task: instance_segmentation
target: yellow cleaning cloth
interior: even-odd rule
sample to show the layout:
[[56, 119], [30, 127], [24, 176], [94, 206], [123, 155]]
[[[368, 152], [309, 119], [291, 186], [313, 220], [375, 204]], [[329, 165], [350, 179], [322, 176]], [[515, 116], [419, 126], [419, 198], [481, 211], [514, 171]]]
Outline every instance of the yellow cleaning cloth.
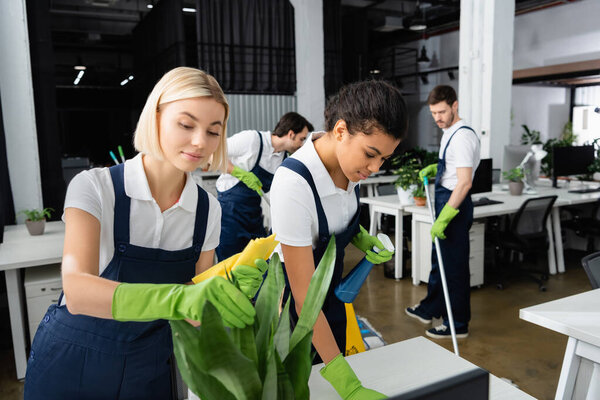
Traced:
[[225, 271], [230, 274], [232, 269], [239, 265], [246, 265], [255, 267], [255, 260], [259, 258], [267, 260], [270, 256], [279, 242], [275, 240], [275, 233], [269, 237], [254, 239], [249, 242], [243, 251], [228, 258], [220, 262], [207, 270], [196, 276], [192, 280], [195, 284], [215, 276], [227, 277]]

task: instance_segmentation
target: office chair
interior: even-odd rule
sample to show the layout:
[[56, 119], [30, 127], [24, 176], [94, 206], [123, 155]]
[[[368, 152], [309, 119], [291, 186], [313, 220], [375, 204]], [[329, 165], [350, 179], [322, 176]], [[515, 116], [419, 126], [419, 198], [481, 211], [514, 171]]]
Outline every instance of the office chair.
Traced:
[[571, 219], [561, 222], [562, 228], [573, 230], [576, 235], [578, 236], [587, 238], [587, 251], [592, 253], [595, 249], [594, 246], [596, 237], [600, 237], [600, 198], [594, 205], [591, 216], [583, 216], [580, 209], [572, 207], [564, 210], [572, 215]]
[[[515, 255], [522, 256], [534, 255], [536, 260], [547, 259], [548, 241], [548, 233], [546, 229], [546, 223], [553, 205], [558, 196], [546, 196], [526, 200], [521, 206], [508, 225], [508, 228], [496, 235], [494, 245], [496, 258], [500, 258], [508, 253], [510, 262], [508, 264], [514, 266], [514, 261]], [[526, 273], [528, 277], [537, 282], [541, 291], [545, 291], [546, 288], [543, 282], [548, 279], [547, 267], [547, 263], [544, 270], [530, 270], [519, 268], [515, 272]], [[500, 281], [497, 285], [498, 289], [503, 289], [504, 284]], [[505, 268], [498, 268], [505, 275], [506, 273]], [[499, 265], [496, 259], [494, 265]], [[539, 277], [534, 274], [540, 274]]]
[[600, 287], [600, 252], [596, 252], [587, 256], [582, 259], [582, 264], [587, 275], [591, 283], [592, 289], [596, 289]]

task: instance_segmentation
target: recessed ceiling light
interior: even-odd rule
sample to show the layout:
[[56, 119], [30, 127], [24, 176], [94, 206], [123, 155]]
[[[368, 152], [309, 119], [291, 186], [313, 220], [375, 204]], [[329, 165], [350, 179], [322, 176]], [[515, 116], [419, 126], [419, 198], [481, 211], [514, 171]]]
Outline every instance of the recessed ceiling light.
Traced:
[[78, 65], [74, 66], [74, 69], [80, 71], [84, 71], [86, 70], [86, 66], [81, 65]]

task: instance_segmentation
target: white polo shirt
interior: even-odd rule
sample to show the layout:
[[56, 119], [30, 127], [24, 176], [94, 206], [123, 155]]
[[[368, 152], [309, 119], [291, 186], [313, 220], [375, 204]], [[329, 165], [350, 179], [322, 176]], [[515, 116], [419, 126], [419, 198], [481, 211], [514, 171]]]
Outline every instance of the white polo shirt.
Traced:
[[479, 136], [468, 129], [458, 129], [467, 125], [463, 120], [459, 120], [449, 128], [443, 130], [439, 153], [439, 159], [443, 157], [444, 150], [453, 133], [457, 132], [451, 140], [446, 153], [446, 168], [441, 180], [441, 185], [447, 189], [453, 191], [458, 182], [456, 168], [467, 167], [472, 168], [472, 180], [480, 161], [480, 141]]
[[[190, 247], [192, 243], [198, 194], [196, 185], [189, 173], [179, 201], [167, 210], [161, 212], [158, 205], [152, 197], [142, 162], [142, 154], [125, 162], [124, 177], [125, 193], [131, 198], [130, 215], [130, 241], [132, 245], [167, 250], [178, 250]], [[68, 186], [64, 208], [77, 208], [85, 211], [97, 218], [101, 224], [99, 264], [99, 275], [103, 272], [113, 257], [114, 253], [114, 212], [115, 196], [109, 168], [94, 168], [80, 173], [73, 178]], [[219, 245], [221, 212], [220, 203], [209, 193], [209, 209], [206, 232], [202, 251], [212, 250]]]
[[[287, 168], [281, 167], [276, 171], [272, 185], [271, 196], [271, 212], [272, 228], [277, 240], [284, 244], [299, 247], [312, 245], [314, 250], [318, 240], [318, 220], [316, 206], [312, 191], [305, 179], [295, 172]], [[313, 134], [311, 138], [297, 151], [291, 157], [303, 162], [311, 173], [327, 219], [330, 234], [343, 232], [355, 214], [358, 206], [354, 188], [359, 183], [350, 181], [346, 190], [336, 187], [314, 147], [313, 139], [320, 137], [320, 134]], [[282, 255], [279, 246], [277, 251]]]
[[[227, 139], [227, 146], [228, 156], [232, 163], [242, 169], [249, 171], [254, 167], [258, 156], [260, 146], [259, 137], [256, 130], [244, 130], [232, 136]], [[259, 161], [259, 166], [268, 172], [273, 174], [283, 161], [285, 152], [275, 152], [271, 140], [271, 132], [267, 131], [265, 132], [260, 132], [263, 148], [261, 159]], [[217, 178], [216, 187], [219, 192], [223, 192], [231, 188], [237, 184], [239, 180], [231, 175], [226, 173]]]

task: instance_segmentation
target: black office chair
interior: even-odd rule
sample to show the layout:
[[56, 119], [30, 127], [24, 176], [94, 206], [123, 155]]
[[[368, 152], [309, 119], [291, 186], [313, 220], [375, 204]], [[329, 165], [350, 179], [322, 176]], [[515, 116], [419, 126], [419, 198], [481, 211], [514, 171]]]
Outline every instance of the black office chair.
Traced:
[[573, 230], [576, 235], [587, 238], [587, 251], [592, 253], [595, 249], [595, 239], [600, 236], [600, 198], [594, 205], [591, 216], [585, 216], [580, 208], [571, 207], [564, 210], [571, 215], [571, 219], [561, 222], [562, 228]]
[[[507, 229], [497, 235], [494, 245], [496, 258], [501, 258], [505, 262], [507, 253], [510, 261], [502, 263], [516, 267], [514, 260], [522, 255], [524, 260], [526, 256], [535, 256], [536, 261], [547, 259], [548, 241], [548, 233], [546, 229], [546, 223], [553, 205], [558, 196], [546, 196], [526, 200], [519, 209], [510, 222]], [[543, 282], [548, 279], [548, 267], [546, 262], [542, 270], [529, 270], [517, 267], [516, 272], [525, 273], [532, 279], [537, 282], [541, 291], [547, 290]], [[506, 268], [497, 268], [502, 275], [507, 275]], [[497, 285], [498, 289], [503, 289], [504, 285], [501, 280]], [[497, 259], [494, 265], [498, 265]]]
[[596, 252], [587, 256], [582, 259], [582, 264], [587, 275], [591, 283], [592, 289], [596, 289], [600, 287], [600, 252]]

